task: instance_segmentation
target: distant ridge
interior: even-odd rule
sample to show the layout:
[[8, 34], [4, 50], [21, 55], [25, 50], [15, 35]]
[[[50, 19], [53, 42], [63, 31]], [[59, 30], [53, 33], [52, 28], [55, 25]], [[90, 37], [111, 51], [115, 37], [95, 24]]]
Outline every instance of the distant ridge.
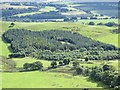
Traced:
[[60, 1], [65, 2], [71, 1], [72, 2], [119, 2], [119, 0], [26, 0], [28, 1], [24, 0], [3, 0], [5, 1], [1, 0], [0, 1], [1, 2], [56, 2]]

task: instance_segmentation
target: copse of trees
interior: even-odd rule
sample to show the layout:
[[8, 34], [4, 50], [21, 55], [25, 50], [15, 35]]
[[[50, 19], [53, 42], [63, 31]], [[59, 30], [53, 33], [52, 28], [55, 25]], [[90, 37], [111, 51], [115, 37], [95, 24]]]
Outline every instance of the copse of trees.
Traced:
[[50, 3], [45, 4], [47, 3], [43, 3], [42, 6], [50, 6], [54, 7], [59, 10], [61, 8], [67, 7], [67, 5], [66, 4], [62, 4]]
[[41, 70], [43, 66], [43, 64], [39, 61], [37, 61], [33, 63], [26, 63], [23, 65], [23, 69], [26, 71], [30, 71]]
[[98, 41], [93, 40], [89, 38], [85, 37], [78, 33], [75, 33], [71, 31], [54, 30], [46, 31], [33, 31], [21, 29], [13, 29], [9, 30], [2, 35], [2, 37], [6, 42], [10, 43], [10, 47], [12, 51], [12, 54], [8, 55], [12, 58], [15, 57], [21, 57], [30, 56], [41, 59], [50, 60], [70, 60], [82, 58], [90, 60], [102, 60], [100, 59], [107, 60], [117, 59], [119, 58], [118, 54], [117, 49], [115, 46], [108, 44], [102, 43]]
[[100, 22], [101, 23], [96, 24], [99, 25], [104, 25], [104, 24]]
[[59, 12], [67, 12], [70, 11], [66, 8], [61, 8], [60, 7]]
[[[49, 11], [51, 12], [46, 12], [39, 14], [28, 15], [24, 16], [21, 16], [18, 18], [23, 19], [29, 19], [33, 20], [34, 18], [34, 20], [41, 19], [58, 19], [65, 18], [65, 16], [60, 14], [59, 12], [55, 11]], [[16, 18], [16, 16], [11, 17], [14, 18]]]
[[82, 74], [83, 74], [83, 68], [81, 67], [76, 67], [76, 73], [77, 75]]
[[105, 70], [102, 71], [101, 69], [97, 68], [95, 69], [94, 69], [91, 71], [90, 78], [94, 80], [95, 81], [100, 81], [101, 82], [107, 86], [111, 88], [116, 88], [114, 87], [119, 86], [120, 84], [119, 85], [116, 83], [118, 83], [117, 79], [118, 81], [118, 77], [117, 73], [116, 75], [114, 71], [110, 69], [108, 71], [108, 69], [104, 71]]
[[120, 80], [119, 82], [120, 78], [120, 75], [119, 77], [118, 73], [114, 72], [116, 71], [111, 68], [108, 68], [112, 66], [106, 64], [105, 65], [101, 66], [103, 67], [97, 66], [91, 68], [85, 67], [78, 66], [80, 67], [75, 68], [75, 74], [79, 75], [80, 74], [87, 76], [89, 76], [90, 79], [94, 81], [103, 83], [105, 85], [109, 88], [113, 88], [120, 87]]
[[111, 31], [112, 33], [116, 34], [120, 34], [120, 29], [115, 29]]
[[[14, 21], [18, 21], [29, 22], [33, 21], [31, 22], [45, 21], [51, 21], [49, 20], [53, 21], [51, 20], [56, 21], [53, 19], [62, 19], [67, 17], [61, 14], [57, 11], [44, 12], [40, 14], [36, 13], [38, 14], [29, 15], [21, 16], [14, 16], [15, 14], [19, 14], [19, 11], [20, 10], [16, 11], [16, 9], [14, 12], [12, 11], [7, 15], [8, 12], [6, 11], [4, 11], [3, 16], [3, 20]], [[24, 12], [26, 11], [24, 10], [21, 12], [20, 13], [24, 13], [23, 12], [25, 13], [30, 11], [28, 10], [29, 11]], [[32, 12], [33, 12], [38, 9], [34, 9], [36, 10], [30, 10]]]
[[74, 61], [73, 64], [73, 68], [78, 68], [80, 65], [78, 61]]
[[78, 21], [77, 17], [70, 17], [72, 18], [65, 17], [64, 20], [64, 22], [72, 21], [73, 22]]
[[53, 68], [57, 68], [57, 62], [56, 61], [52, 61], [51, 64], [52, 69]]
[[26, 8], [22, 9], [8, 8], [10, 9], [2, 9], [2, 17], [6, 17], [7, 18], [16, 14], [27, 13], [31, 12], [35, 12], [39, 10], [38, 8], [32, 8], [24, 9]]
[[118, 26], [118, 24], [114, 22], [108, 22], [104, 24], [100, 22], [101, 23], [96, 24], [99, 25], [104, 25], [110, 27], [114, 26]]
[[10, 28], [15, 26], [15, 23], [12, 22], [9, 27]]
[[[89, 38], [85, 37], [78, 33], [76, 33], [69, 31], [56, 30], [44, 31], [33, 31], [21, 29], [13, 29], [9, 30], [3, 34], [3, 38], [9, 43], [11, 43], [11, 47], [12, 47], [14, 43], [18, 42], [18, 45], [22, 43], [20, 43], [22, 40], [23, 44], [21, 45], [25, 45], [30, 44], [29, 42], [26, 42], [26, 40], [30, 40], [33, 45], [37, 48], [41, 49], [46, 49], [47, 51], [47, 49], [52, 51], [53, 48], [54, 50], [56, 46], [56, 49], [64, 50], [68, 49], [73, 50], [82, 48], [86, 48], [88, 51], [89, 47], [94, 48], [94, 47], [103, 48], [105, 50], [115, 50], [116, 48], [115, 46], [107, 44], [102, 43], [98, 41], [93, 40]], [[42, 46], [41, 45], [43, 45], [44, 44], [46, 46], [51, 46], [51, 49], [50, 48], [46, 48], [47, 47]], [[38, 47], [34, 44], [35, 42], [40, 45], [40, 46]], [[54, 43], [55, 45], [51, 44]], [[33, 44], [32, 41], [32, 39], [33, 40]], [[43, 47], [45, 48], [41, 48]], [[83, 42], [80, 42], [81, 41]], [[42, 43], [43, 42], [45, 43]]]
[[63, 66], [63, 62], [61, 60], [59, 63], [60, 66]]
[[107, 23], [103, 24], [110, 27], [114, 26], [118, 26], [119, 25], [114, 22], [109, 22]]
[[95, 23], [93, 22], [89, 22], [88, 25], [95, 25]]
[[25, 6], [37, 6], [39, 4], [36, 2], [23, 2], [21, 3]]
[[70, 63], [70, 59], [64, 59], [63, 61], [64, 65], [66, 65]]
[[10, 5], [16, 6], [20, 6], [22, 4], [19, 2], [10, 2]]

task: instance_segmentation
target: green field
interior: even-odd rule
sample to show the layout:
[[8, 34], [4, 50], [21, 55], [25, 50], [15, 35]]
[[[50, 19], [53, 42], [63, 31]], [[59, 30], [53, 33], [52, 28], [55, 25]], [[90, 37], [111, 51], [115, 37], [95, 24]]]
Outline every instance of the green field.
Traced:
[[[74, 77], [71, 75], [59, 73], [44, 72], [40, 72], [36, 71], [36, 72], [15, 73], [3, 73], [3, 86], [1, 87], [6, 88], [14, 88], [12, 87], [21, 88], [47, 88], [45, 87], [50, 88], [59, 88], [57, 87], [62, 88], [80, 88], [85, 87], [92, 88], [99, 87], [99, 88], [102, 86], [98, 86], [97, 83], [90, 82], [86, 77], [80, 76], [76, 76]], [[9, 82], [11, 83], [8, 83]]]
[[[72, 73], [70, 73], [74, 71], [67, 71], [71, 68], [68, 68], [73, 64], [70, 64], [70, 65], [62, 67], [45, 72], [41, 72], [37, 71], [29, 72], [6, 73], [2, 73], [3, 78], [2, 76], [3, 83], [2, 87], [5, 88], [12, 88], [14, 87], [19, 88], [17, 87], [22, 88], [47, 88], [45, 87], [50, 88], [81, 88], [85, 87], [88, 88], [100, 88], [104, 86], [99, 83], [97, 83], [90, 81], [89, 81], [88, 77], [80, 76], [72, 76]], [[119, 70], [118, 69], [118, 61], [114, 61], [115, 60], [111, 61], [89, 61], [93, 63], [92, 64], [84, 62], [80, 62], [80, 65], [83, 66], [91, 67], [95, 66], [99, 66], [103, 64], [104, 63], [111, 65], [113, 65], [115, 69]], [[13, 59], [16, 63], [18, 68], [19, 67], [22, 67], [23, 64], [27, 62], [28, 63], [34, 62], [37, 60], [29, 57], [25, 57], [27, 58], [19, 59], [21, 58]], [[50, 66], [50, 61], [40, 60], [43, 64], [43, 65], [45, 68], [49, 66]], [[9, 82], [10, 81], [12, 82]], [[27, 83], [28, 82], [30, 83]]]
[[52, 61], [43, 60], [39, 60], [34, 58], [26, 57], [24, 58], [14, 58], [13, 60], [15, 61], [18, 68], [22, 67], [24, 63], [32, 63], [37, 61], [41, 61], [39, 62], [43, 63], [43, 67], [46, 68], [50, 66], [51, 62]]
[[0, 56], [8, 56], [9, 53], [10, 55], [10, 51], [8, 49], [8, 45], [6, 44], [0, 39], [0, 49], [1, 53], [0, 51]]

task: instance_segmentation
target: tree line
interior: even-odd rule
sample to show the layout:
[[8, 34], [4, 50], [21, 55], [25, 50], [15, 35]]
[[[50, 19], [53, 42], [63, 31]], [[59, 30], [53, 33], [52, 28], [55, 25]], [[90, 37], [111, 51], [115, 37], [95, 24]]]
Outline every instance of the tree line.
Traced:
[[22, 9], [17, 9], [13, 8], [10, 8], [6, 9], [2, 9], [2, 15], [3, 19], [10, 18], [12, 18], [10, 17], [16, 14], [20, 14], [25, 13], [35, 12], [39, 10], [39, 8], [32, 8], [24, 9], [26, 8]]
[[90, 80], [92, 80], [96, 82], [100, 82], [104, 84], [108, 88], [118, 89], [120, 86], [120, 76], [117, 71], [116, 71], [112, 65], [105, 64], [100, 66], [91, 67], [90, 69], [90, 67], [86, 67], [80, 66], [79, 62], [75, 62], [74, 61], [73, 66], [75, 70], [74, 74], [77, 75], [81, 75], [88, 76]]

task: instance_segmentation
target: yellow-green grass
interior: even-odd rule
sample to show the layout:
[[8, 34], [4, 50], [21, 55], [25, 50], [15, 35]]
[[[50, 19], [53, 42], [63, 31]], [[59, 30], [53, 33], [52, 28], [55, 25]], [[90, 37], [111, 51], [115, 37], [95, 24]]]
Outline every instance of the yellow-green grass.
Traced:
[[109, 44], [113, 44], [113, 42], [115, 46], [120, 47], [118, 43], [118, 36], [120, 35], [114, 34], [110, 34], [105, 36], [104, 36], [97, 39], [98, 40], [102, 42], [108, 43]]
[[120, 71], [120, 61], [116, 60], [112, 61], [109, 61], [108, 64], [113, 66], [115, 69]]
[[[70, 75], [61, 73], [44, 72], [35, 71], [37, 72], [24, 72], [20, 73], [22, 72], [18, 73], [2, 73], [2, 84], [3, 82], [2, 87], [5, 88], [86, 88], [84, 87], [89, 88], [96, 88], [98, 87], [97, 83], [95, 83], [88, 81], [87, 77], [79, 76], [74, 76], [74, 77]], [[99, 88], [101, 88], [100, 85]]]
[[[6, 56], [7, 57], [9, 53], [10, 55], [10, 51], [8, 49], [8, 44], [7, 44], [3, 42], [1, 36], [3, 35], [1, 35], [3, 32], [4, 31], [5, 33], [5, 30], [9, 30], [8, 29], [9, 23], [4, 22], [6, 23], [2, 22], [4, 23], [0, 22], [0, 52], [0, 56]], [[3, 30], [3, 29], [4, 29], [4, 30]]]
[[[37, 22], [39, 23], [35, 22], [26, 22], [28, 23], [24, 22], [15, 22], [14, 21], [15, 25], [13, 28], [21, 28], [33, 30], [35, 31], [36, 30], [40, 31], [38, 30], [55, 30], [53, 29], [60, 30], [66, 30], [67, 27], [70, 31], [70, 28], [76, 26], [74, 27], [81, 26], [79, 27], [84, 27], [84, 25], [80, 26], [82, 25], [79, 25], [79, 23], [67, 22]], [[1, 22], [0, 23], [2, 23], [2, 27], [1, 27], [3, 32], [4, 32], [9, 29], [13, 29], [11, 28], [8, 28], [11, 22]]]
[[45, 7], [40, 9], [39, 11], [44, 12], [55, 11], [57, 9], [55, 7], [49, 6], [45, 6]]
[[12, 59], [16, 62], [16, 67], [21, 68], [19, 67], [23, 67], [23, 64], [28, 63], [32, 63], [38, 61], [40, 61], [43, 65], [44, 68], [46, 68], [50, 66], [51, 65], [51, 61], [43, 60], [39, 60], [34, 58], [28, 57], [24, 57], [26, 58], [16, 58]]
[[114, 34], [110, 32], [113, 30], [118, 28], [114, 27], [111, 27], [101, 26], [86, 26], [83, 28], [81, 28], [79, 32], [83, 35], [91, 38], [105, 43], [115, 45], [117, 47], [119, 47], [118, 42], [118, 34]]
[[77, 11], [75, 10], [79, 10], [73, 7], [66, 7], [67, 9], [71, 11], [72, 9], [72, 11], [74, 10]]
[[8, 48], [8, 45], [5, 43], [0, 39], [0, 56], [4, 56], [7, 57], [8, 55], [9, 53], [10, 55], [10, 52]]
[[60, 14], [65, 15], [69, 15], [67, 16], [72, 15], [78, 15], [85, 14], [85, 12], [84, 11], [76, 10], [75, 11], [71, 11], [63, 13]]
[[0, 30], [2, 33], [8, 30], [10, 28], [8, 28], [11, 22], [6, 22], [0, 21]]

